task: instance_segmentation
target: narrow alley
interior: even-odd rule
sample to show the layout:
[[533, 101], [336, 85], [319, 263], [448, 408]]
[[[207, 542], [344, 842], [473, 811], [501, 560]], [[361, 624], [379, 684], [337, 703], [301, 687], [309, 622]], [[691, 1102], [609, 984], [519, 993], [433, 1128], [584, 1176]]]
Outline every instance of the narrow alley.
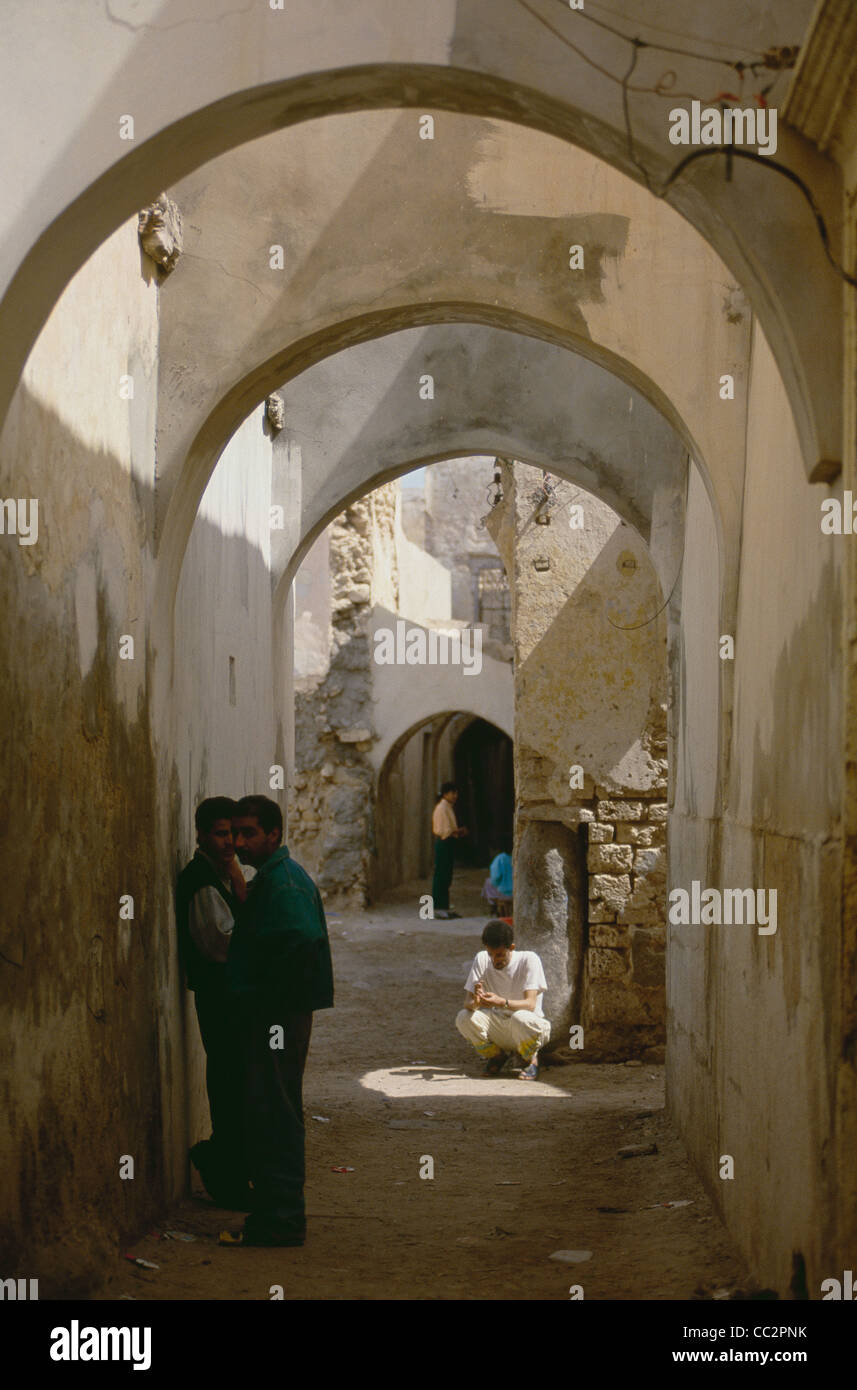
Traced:
[[[215, 1210], [203, 1195], [179, 1202], [152, 1232], [126, 1252], [158, 1265], [157, 1271], [123, 1260], [98, 1298], [265, 1300], [279, 1284], [284, 1299], [568, 1300], [571, 1285], [581, 1285], [585, 1300], [710, 1299], [753, 1287], [663, 1111], [663, 1066], [566, 1064], [543, 1069], [539, 1082], [522, 1084], [510, 1070], [497, 1080], [482, 1078], [482, 1065], [455, 1031], [453, 1021], [485, 916], [446, 922], [420, 921], [413, 907], [418, 897], [405, 888], [366, 914], [331, 915], [330, 927], [338, 995], [335, 1009], [316, 1014], [304, 1089], [307, 1132], [308, 1239], [305, 1248], [231, 1250], [217, 1246], [218, 1231], [239, 1226], [244, 1217]], [[616, 1156], [624, 1146], [654, 1144], [658, 1153], [629, 1158]], [[470, 911], [479, 903], [473, 874], [459, 896]], [[574, 1265], [550, 1258], [556, 1251], [592, 1252]], [[419, 1178], [426, 1157], [433, 1158], [434, 1179]], [[163, 1231], [192, 1234], [196, 1240], [163, 1239]]]
[[[127, 1325], [210, 1322], [206, 1301], [235, 1301], [281, 1336], [254, 1301], [571, 1301], [595, 1304], [586, 1336], [620, 1304], [657, 1302], [668, 1356], [685, 1315], [705, 1337], [739, 1303], [778, 1301], [794, 1324], [857, 1297], [857, 106], [857, 3], [846, 0], [202, 0], [4, 0], [0, 70], [5, 200], [0, 200], [0, 756], [9, 811], [1, 828], [0, 991], [4, 1026], [0, 1102], [0, 1302], [125, 1304]], [[533, 1071], [488, 1076], [477, 1053], [514, 1049]], [[166, 1335], [151, 1360], [157, 1376], [173, 1365]]]

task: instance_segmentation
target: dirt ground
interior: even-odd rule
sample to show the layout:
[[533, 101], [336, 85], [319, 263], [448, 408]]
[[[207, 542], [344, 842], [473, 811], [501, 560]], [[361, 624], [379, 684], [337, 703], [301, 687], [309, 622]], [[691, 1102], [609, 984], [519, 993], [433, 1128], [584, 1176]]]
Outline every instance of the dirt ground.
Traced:
[[[145, 1300], [267, 1300], [278, 1284], [286, 1300], [568, 1300], [571, 1285], [581, 1285], [587, 1300], [677, 1300], [718, 1297], [749, 1284], [747, 1273], [689, 1164], [663, 1109], [663, 1067], [573, 1064], [543, 1068], [537, 1083], [482, 1077], [482, 1064], [454, 1028], [465, 976], [483, 926], [473, 874], [457, 878], [458, 907], [475, 916], [449, 922], [418, 920], [417, 903], [425, 885], [414, 885], [364, 914], [329, 914], [337, 989], [336, 1008], [316, 1015], [306, 1080], [308, 1239], [303, 1249], [228, 1249], [216, 1245], [220, 1229], [239, 1229], [244, 1216], [221, 1212], [201, 1195], [180, 1202], [130, 1252], [160, 1266], [152, 1271], [120, 1259], [115, 1276], [97, 1297]], [[621, 1145], [656, 1142], [655, 1155], [622, 1159], [616, 1154]], [[590, 1253], [572, 1264], [550, 1258], [556, 1251]], [[163, 1231], [191, 1233], [193, 1241], [164, 1240]], [[434, 1178], [420, 1178], [426, 1157], [433, 1159]]]

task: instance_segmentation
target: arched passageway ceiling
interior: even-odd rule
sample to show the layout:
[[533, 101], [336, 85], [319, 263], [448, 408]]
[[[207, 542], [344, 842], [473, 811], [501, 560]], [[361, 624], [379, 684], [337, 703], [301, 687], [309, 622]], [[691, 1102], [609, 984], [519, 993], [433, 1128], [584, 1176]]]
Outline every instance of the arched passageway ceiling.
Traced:
[[[323, 527], [353, 498], [418, 464], [439, 458], [497, 452], [539, 464], [601, 498], [639, 531], [650, 548], [663, 592], [669, 594], [681, 557], [687, 458], [684, 442], [658, 411], [620, 379], [591, 361], [549, 343], [481, 325], [457, 324], [407, 330], [340, 352], [295, 378], [285, 387], [286, 425], [275, 441], [273, 500], [285, 506], [287, 530], [272, 533], [272, 557], [281, 602], [305, 553]], [[431, 373], [436, 387], [433, 401], [418, 398], [419, 374]], [[486, 494], [491, 474], [485, 469]], [[732, 466], [735, 456], [721, 460]]]
[[[629, 152], [619, 87], [550, 33], [516, 0], [404, 0], [289, 0], [281, 12], [260, 1], [230, 10], [226, 0], [118, 0], [63, 7], [61, 23], [51, 0], [7, 0], [4, 10], [3, 112], [5, 187], [18, 191], [0, 209], [0, 419], [18, 380], [23, 362], [48, 313], [71, 276], [105, 237], [161, 189], [243, 142], [324, 114], [392, 106], [476, 113], [548, 130], [641, 179]], [[740, 163], [727, 183], [720, 158], [697, 162], [667, 196], [718, 250], [751, 294], [789, 390], [808, 469], [829, 469], [840, 453], [840, 282], [827, 264], [798, 190], [760, 165]], [[722, 51], [726, 35], [737, 56], [800, 41], [812, 11], [812, 0], [719, 0], [717, 5], [658, 4], [645, 18], [668, 30], [692, 28], [702, 52]], [[644, 91], [631, 94], [636, 153], [656, 183], [678, 160], [668, 138], [670, 101]], [[809, 183], [838, 244], [839, 171], [802, 138], [781, 125], [777, 157]], [[626, 71], [630, 45], [546, 0], [533, 2], [598, 64], [615, 75]], [[642, 49], [638, 54], [634, 83], [651, 90], [667, 63], [678, 70], [676, 88], [710, 101], [722, 71], [711, 64]], [[626, 32], [664, 41], [662, 29], [649, 33], [632, 0], [615, 0], [610, 17]], [[431, 148], [442, 163], [443, 139], [416, 145], [410, 151], [411, 191], [429, 183], [418, 163]], [[133, 142], [119, 139], [119, 118], [126, 113], [136, 120]], [[350, 270], [367, 249], [357, 236], [342, 264]], [[272, 171], [267, 185], [283, 205], [288, 197]], [[242, 189], [241, 213], [256, 208]], [[33, 131], [38, 131], [38, 159], [33, 157]]]
[[[616, 372], [659, 407], [710, 471], [718, 455], [732, 472], [733, 507], [740, 505], [751, 316], [746, 299], [716, 254], [677, 213], [604, 163], [562, 142], [515, 126], [463, 117], [445, 117], [446, 136], [425, 144], [423, 171], [414, 177], [415, 121], [399, 111], [316, 122], [229, 153], [175, 190], [186, 211], [189, 230], [185, 257], [162, 291], [159, 426], [159, 510], [162, 528], [162, 568], [169, 591], [204, 486], [223, 444], [252, 407], [268, 392], [336, 350], [410, 325], [459, 320], [494, 324], [571, 347]], [[267, 249], [278, 243], [287, 248], [285, 271], [270, 270]], [[726, 372], [735, 377], [736, 400], [719, 400], [719, 377]], [[585, 246], [584, 271], [569, 269], [569, 243]], [[247, 213], [247, 189], [264, 189]]]
[[[394, 664], [373, 666], [373, 718], [377, 736], [369, 756], [374, 767], [380, 771], [391, 749], [408, 733], [450, 711], [483, 719], [513, 738], [514, 708], [514, 678], [511, 664], [482, 653], [481, 670], [474, 674], [467, 674], [462, 666], [442, 665], [411, 666]], [[394, 628], [398, 616], [377, 606], [372, 613], [370, 640], [374, 651], [374, 633], [380, 628]], [[417, 623], [407, 622], [407, 628], [420, 627]]]
[[385, 740], [383, 756], [379, 759], [373, 757], [379, 781], [391, 768], [410, 740], [423, 729], [436, 725], [435, 735], [438, 740], [446, 731], [451, 730], [453, 738], [457, 740], [475, 721], [480, 720], [497, 729], [511, 739], [514, 737], [512, 711], [500, 722], [493, 717], [477, 711], [474, 704], [474, 708], [454, 709], [439, 708], [432, 712], [421, 716], [404, 728], [402, 720], [394, 738]]

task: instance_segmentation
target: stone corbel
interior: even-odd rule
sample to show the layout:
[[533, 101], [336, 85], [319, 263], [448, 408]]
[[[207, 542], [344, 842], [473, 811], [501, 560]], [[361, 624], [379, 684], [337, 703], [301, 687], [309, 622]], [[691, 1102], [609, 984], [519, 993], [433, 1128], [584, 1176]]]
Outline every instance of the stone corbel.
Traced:
[[183, 248], [183, 225], [180, 210], [174, 201], [163, 192], [154, 202], [140, 211], [138, 215], [138, 236], [143, 250], [159, 267], [165, 276], [174, 269]]
[[273, 432], [278, 432], [285, 427], [285, 401], [278, 394], [271, 394], [265, 400], [265, 411], [266, 417]]

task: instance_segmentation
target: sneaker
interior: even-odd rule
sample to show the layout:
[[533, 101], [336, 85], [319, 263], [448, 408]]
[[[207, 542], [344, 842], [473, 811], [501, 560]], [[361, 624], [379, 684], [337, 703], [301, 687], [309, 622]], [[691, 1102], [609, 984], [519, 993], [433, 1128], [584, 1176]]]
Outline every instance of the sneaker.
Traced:
[[529, 1081], [538, 1079], [539, 1069], [537, 1062], [534, 1060], [519, 1073], [518, 1079]]
[[504, 1066], [511, 1054], [507, 1052], [501, 1052], [490, 1059], [485, 1066], [484, 1076], [495, 1077], [500, 1075]]
[[434, 909], [434, 919], [444, 920], [448, 920], [451, 915], [448, 910], [442, 909]]
[[461, 919], [461, 914], [457, 913], [458, 912], [452, 910], [448, 910], [446, 914], [446, 920]]

